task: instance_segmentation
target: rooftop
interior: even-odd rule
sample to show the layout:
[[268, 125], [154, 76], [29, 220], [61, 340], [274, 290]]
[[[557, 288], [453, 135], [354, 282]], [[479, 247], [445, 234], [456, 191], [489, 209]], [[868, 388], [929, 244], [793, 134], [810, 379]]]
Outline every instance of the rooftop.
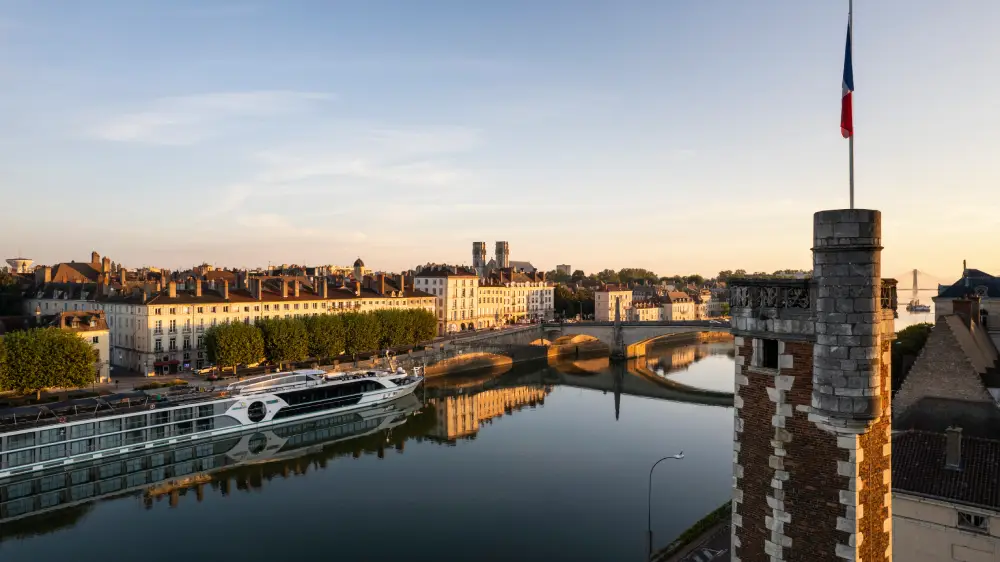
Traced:
[[960, 469], [946, 468], [946, 446], [947, 438], [945, 434], [920, 431], [907, 431], [893, 435], [892, 454], [892, 483], [894, 491], [902, 492], [1000, 511], [1000, 441], [973, 437], [963, 437], [961, 443], [961, 458]]

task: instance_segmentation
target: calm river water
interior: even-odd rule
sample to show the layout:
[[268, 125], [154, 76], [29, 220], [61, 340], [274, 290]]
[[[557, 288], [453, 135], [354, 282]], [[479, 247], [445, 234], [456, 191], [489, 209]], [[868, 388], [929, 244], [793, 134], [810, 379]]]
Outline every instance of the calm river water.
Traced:
[[[148, 562], [188, 560], [600, 560], [643, 560], [646, 549], [648, 472], [657, 459], [684, 450], [685, 459], [662, 462], [653, 475], [652, 520], [656, 547], [661, 547], [730, 496], [732, 408], [683, 400], [685, 386], [732, 392], [734, 371], [730, 342], [657, 348], [643, 365], [610, 366], [604, 357], [467, 377], [433, 379], [416, 399], [400, 405], [406, 420], [372, 414], [364, 421], [342, 419], [228, 440], [207, 448], [170, 451], [131, 469], [121, 460], [74, 475], [65, 472], [63, 483], [1, 483], [0, 558], [3, 562], [71, 559], [75, 562], [142, 559]], [[667, 387], [674, 400], [634, 394], [660, 394]], [[254, 464], [234, 464], [249, 458]]]

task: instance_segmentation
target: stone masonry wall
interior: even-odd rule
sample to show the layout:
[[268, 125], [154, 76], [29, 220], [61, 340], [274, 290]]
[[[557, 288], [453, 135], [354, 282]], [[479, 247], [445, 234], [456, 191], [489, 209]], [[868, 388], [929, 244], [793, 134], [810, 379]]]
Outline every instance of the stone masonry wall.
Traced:
[[[861, 483], [861, 489], [858, 493], [859, 506], [857, 532], [860, 541], [857, 547], [858, 562], [883, 562], [891, 559], [891, 411], [885, 411], [881, 417], [871, 423], [869, 430], [858, 438], [859, 451], [863, 451], [858, 467], [857, 481]], [[880, 341], [880, 372], [883, 404], [889, 404], [891, 389], [891, 337], [882, 337]]]
[[939, 317], [935, 326], [907, 376], [893, 400], [893, 415], [901, 415], [911, 406], [924, 397], [936, 397], [963, 400], [993, 402], [992, 398], [982, 383], [981, 378], [961, 348], [957, 339], [944, 317]]

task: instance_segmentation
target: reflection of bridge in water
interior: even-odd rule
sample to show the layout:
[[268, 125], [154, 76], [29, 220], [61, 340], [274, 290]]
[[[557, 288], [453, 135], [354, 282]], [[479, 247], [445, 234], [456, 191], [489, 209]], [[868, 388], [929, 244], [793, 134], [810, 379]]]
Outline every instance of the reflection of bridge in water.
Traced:
[[732, 344], [704, 344], [678, 347], [692, 359], [682, 364], [674, 361], [675, 354], [668, 351], [664, 357], [641, 357], [622, 363], [610, 363], [608, 357], [602, 357], [555, 361], [540, 370], [536, 366], [508, 367], [473, 377], [443, 377], [428, 381], [426, 391], [428, 398], [435, 398], [482, 392], [493, 389], [538, 385], [560, 385], [615, 393], [617, 405], [621, 394], [703, 405], [729, 407], [733, 406], [733, 394], [699, 388], [668, 379], [669, 372], [675, 372], [706, 356], [727, 354]]

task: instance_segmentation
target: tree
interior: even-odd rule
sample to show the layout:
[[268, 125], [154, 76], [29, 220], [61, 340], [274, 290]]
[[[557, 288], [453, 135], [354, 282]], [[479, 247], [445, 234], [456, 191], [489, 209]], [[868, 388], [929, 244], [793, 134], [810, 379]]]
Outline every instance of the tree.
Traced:
[[90, 344], [72, 332], [50, 327], [8, 333], [2, 338], [5, 351], [5, 367], [0, 368], [0, 389], [10, 389], [21, 393], [36, 392], [36, 399], [44, 388], [72, 388], [86, 386], [96, 381], [96, 355]]
[[4, 268], [0, 270], [0, 315], [18, 315], [22, 313], [22, 292], [17, 277]]
[[264, 356], [264, 342], [261, 330], [256, 326], [247, 325], [241, 322], [219, 324], [207, 330], [205, 342], [209, 360], [219, 367], [233, 367], [235, 373], [235, 368], [241, 364], [247, 365], [259, 362]]
[[327, 314], [308, 316], [305, 321], [308, 337], [308, 345], [309, 355], [316, 358], [334, 357], [339, 355], [345, 350], [344, 342], [345, 338], [343, 318], [339, 315]]
[[369, 312], [363, 313], [351, 312], [343, 314], [345, 334], [345, 353], [352, 354], [377, 350], [381, 340], [380, 325], [377, 317]]
[[733, 270], [723, 270], [718, 273], [717, 280], [723, 282], [727, 281], [734, 276]]
[[700, 286], [704, 284], [704, 277], [698, 274], [693, 274], [686, 277], [685, 281], [690, 284], [694, 284], [696, 286]]
[[301, 320], [293, 318], [274, 318], [261, 321], [257, 325], [263, 337], [265, 358], [281, 367], [282, 363], [292, 361], [300, 361], [308, 357], [309, 338], [305, 325]]
[[571, 277], [571, 280], [575, 282], [579, 282], [586, 278], [586, 275], [583, 270], [573, 270]]
[[413, 319], [413, 342], [414, 344], [430, 340], [434, 338], [437, 332], [437, 321], [433, 313], [426, 310], [419, 309], [410, 311]]
[[546, 280], [557, 283], [565, 283], [571, 281], [571, 275], [564, 273], [562, 273], [556, 270], [551, 270], [553, 271], [546, 272]]
[[626, 283], [634, 281], [642, 282], [648, 280], [656, 281], [657, 277], [655, 273], [642, 268], [623, 268], [618, 273], [618, 278], [621, 283]]
[[410, 320], [404, 310], [395, 310], [394, 309], [377, 311], [376, 316], [379, 322], [379, 347], [383, 349], [388, 349], [405, 345], [412, 343], [412, 333]]
[[620, 279], [618, 273], [613, 270], [609, 269], [605, 269], [600, 272], [596, 274], [596, 279], [604, 283], [619, 283]]

